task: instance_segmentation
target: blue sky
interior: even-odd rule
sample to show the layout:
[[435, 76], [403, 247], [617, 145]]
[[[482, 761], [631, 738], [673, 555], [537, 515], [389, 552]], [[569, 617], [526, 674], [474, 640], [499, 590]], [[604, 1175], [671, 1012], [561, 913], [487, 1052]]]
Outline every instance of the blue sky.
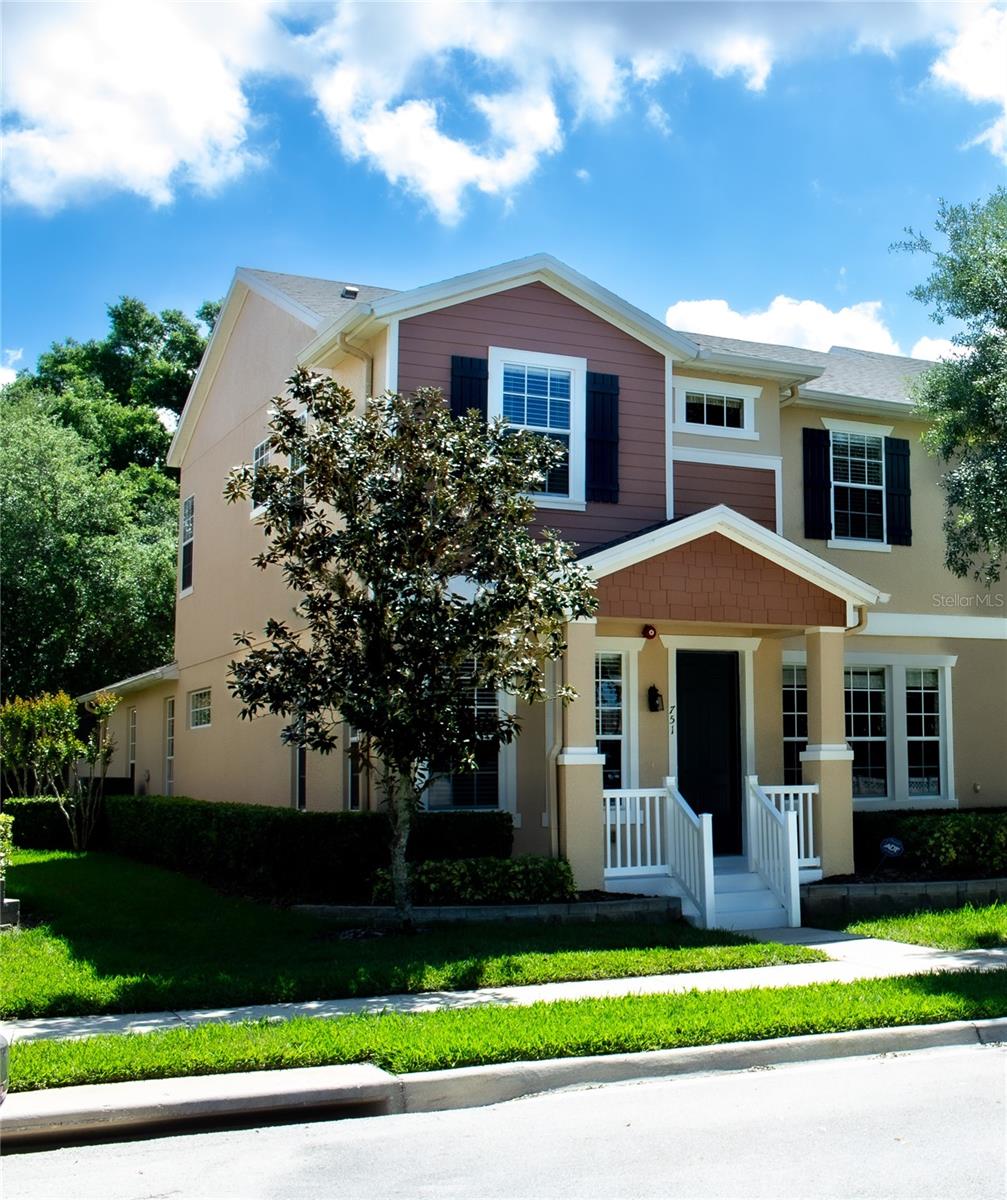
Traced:
[[909, 353], [941, 349], [924, 310], [906, 295], [926, 263], [887, 251], [906, 225], [930, 229], [939, 199], [981, 199], [1003, 180], [1007, 151], [1007, 7], [1002, 3], [670, 3], [180, 4], [151, 2], [127, 6], [7, 4], [4, 15], [6, 99], [2, 341], [5, 367], [29, 366], [52, 339], [101, 335], [105, 305], [123, 293], [192, 312], [203, 299], [222, 295], [237, 264], [403, 288], [545, 249], [649, 311], [681, 327], [824, 348], [835, 342]]

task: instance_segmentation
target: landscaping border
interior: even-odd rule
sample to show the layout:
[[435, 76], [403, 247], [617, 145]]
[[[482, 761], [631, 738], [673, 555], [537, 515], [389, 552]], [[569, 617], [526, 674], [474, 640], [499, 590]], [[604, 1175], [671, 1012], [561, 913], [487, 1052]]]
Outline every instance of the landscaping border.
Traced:
[[[423, 906], [413, 908], [414, 920], [420, 924], [501, 921], [543, 921], [557, 923], [591, 923], [608, 920], [635, 920], [657, 923], [681, 918], [681, 900], [676, 897], [638, 897], [623, 900], [528, 904], [491, 905]], [[375, 927], [397, 925], [400, 920], [395, 907], [310, 904], [291, 905], [291, 910], [325, 920]]]
[[1007, 902], [1007, 876], [976, 880], [940, 881], [935, 880], [865, 883], [833, 883], [825, 882], [801, 885], [802, 924], [814, 925], [817, 919], [847, 918], [907, 912], [919, 908], [946, 908], [972, 904]]

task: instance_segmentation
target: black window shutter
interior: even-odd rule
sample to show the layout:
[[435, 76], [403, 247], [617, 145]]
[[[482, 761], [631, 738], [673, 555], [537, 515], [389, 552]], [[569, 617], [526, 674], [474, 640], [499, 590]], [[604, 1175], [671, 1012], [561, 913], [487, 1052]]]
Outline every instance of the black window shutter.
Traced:
[[910, 499], [910, 472], [909, 468], [910, 444], [907, 439], [886, 437], [884, 441], [885, 457], [885, 495], [887, 527], [887, 540], [889, 544], [910, 546], [912, 542]]
[[477, 409], [485, 420], [487, 416], [488, 384], [488, 359], [452, 355], [451, 368], [450, 405], [452, 416], [460, 417], [471, 408]]
[[826, 540], [832, 536], [831, 503], [830, 435], [827, 429], [803, 428], [804, 534], [806, 538]]
[[586, 497], [588, 501], [619, 503], [619, 376], [588, 371], [586, 381]]

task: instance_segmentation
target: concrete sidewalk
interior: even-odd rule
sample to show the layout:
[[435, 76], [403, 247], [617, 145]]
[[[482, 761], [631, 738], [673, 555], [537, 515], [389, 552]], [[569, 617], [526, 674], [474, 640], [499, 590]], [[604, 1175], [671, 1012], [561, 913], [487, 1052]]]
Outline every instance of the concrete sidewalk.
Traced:
[[518, 1006], [551, 1001], [708, 991], [739, 990], [759, 987], [782, 988], [810, 984], [915, 975], [943, 971], [1007, 969], [1007, 950], [946, 951], [820, 929], [802, 928], [769, 930], [750, 934], [759, 940], [803, 944], [829, 954], [829, 962], [493, 988], [247, 1006], [232, 1008], [22, 1020], [0, 1025], [0, 1033], [10, 1041], [81, 1038], [102, 1034], [140, 1034], [178, 1028], [192, 1028], [209, 1023], [234, 1023], [264, 1019], [278, 1021], [301, 1017], [334, 1018], [353, 1014], [390, 1012], [413, 1013], [493, 1004]]

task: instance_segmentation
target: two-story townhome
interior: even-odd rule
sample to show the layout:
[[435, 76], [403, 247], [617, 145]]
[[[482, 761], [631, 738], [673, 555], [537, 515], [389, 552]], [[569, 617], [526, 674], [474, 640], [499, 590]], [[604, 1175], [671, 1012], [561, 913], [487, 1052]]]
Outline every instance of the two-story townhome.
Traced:
[[[838, 347], [825, 353], [676, 331], [546, 254], [402, 292], [248, 269], [237, 270], [175, 435], [168, 462], [180, 470], [181, 502], [175, 662], [113, 686], [124, 698], [115, 733], [135, 790], [317, 809], [362, 809], [377, 804], [375, 783], [350, 752], [325, 758], [281, 745], [278, 718], [242, 722], [226, 684], [236, 631], [260, 632], [269, 616], [289, 616], [293, 603], [278, 571], [259, 572], [250, 563], [264, 541], [254, 508], [225, 505], [221, 489], [234, 464], [265, 461], [270, 403], [297, 364], [334, 375], [358, 396], [439, 386], [456, 412], [470, 407], [558, 439], [568, 455], [536, 497], [538, 525], [554, 527], [573, 543], [597, 584], [597, 618], [571, 623], [561, 671], [579, 700], [521, 711], [523, 735], [475, 774], [440, 782], [428, 796], [432, 808], [504, 808], [514, 815], [516, 851], [567, 855], [581, 888], [678, 893], [698, 920], [738, 926], [795, 922], [796, 880], [851, 873], [854, 810], [1007, 804], [1007, 739], [1004, 734], [1007, 627], [1001, 598], [944, 570], [939, 467], [924, 451], [907, 387], [927, 362]], [[508, 705], [509, 697], [478, 694], [472, 703]]]

